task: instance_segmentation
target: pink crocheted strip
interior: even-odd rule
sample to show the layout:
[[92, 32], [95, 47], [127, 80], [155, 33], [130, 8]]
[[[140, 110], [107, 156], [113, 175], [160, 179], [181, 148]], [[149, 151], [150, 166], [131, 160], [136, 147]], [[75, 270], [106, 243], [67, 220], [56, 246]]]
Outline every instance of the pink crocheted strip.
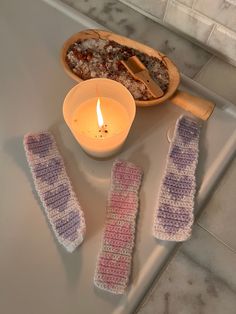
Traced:
[[141, 182], [142, 174], [142, 170], [132, 163], [118, 160], [114, 162], [112, 170], [111, 185], [108, 202], [106, 223], [103, 238], [102, 247], [100, 252], [98, 258], [94, 281], [96, 286], [104, 290], [117, 294], [123, 294], [128, 284], [131, 267], [133, 247], [134, 247], [136, 217], [138, 209], [138, 193]]
[[47, 132], [42, 132], [24, 135], [24, 146], [28, 163], [32, 174], [35, 186], [46, 213], [48, 219], [58, 241], [65, 247], [67, 251], [72, 252], [81, 244], [84, 238], [86, 229], [83, 212], [73, 189], [65, 168], [63, 160], [57, 148], [56, 143], [52, 134], [46, 131]]

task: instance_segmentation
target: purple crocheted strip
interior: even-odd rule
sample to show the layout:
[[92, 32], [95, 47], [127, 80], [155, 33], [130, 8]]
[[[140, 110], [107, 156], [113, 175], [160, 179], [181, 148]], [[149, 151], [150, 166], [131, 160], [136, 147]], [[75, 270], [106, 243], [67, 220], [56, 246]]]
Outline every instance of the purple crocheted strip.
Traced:
[[142, 170], [137, 166], [132, 163], [125, 161], [116, 160], [113, 164], [111, 182], [111, 187], [108, 200], [107, 209], [106, 222], [101, 249], [99, 253], [94, 280], [95, 285], [99, 288], [116, 294], [123, 294], [128, 284], [132, 262], [132, 256], [135, 238], [135, 233], [136, 217], [138, 210], [138, 192], [140, 187], [142, 176]]
[[57, 239], [69, 252], [73, 252], [78, 245], [83, 241], [85, 233], [85, 223], [84, 216], [79, 203], [72, 188], [70, 181], [67, 175], [62, 157], [60, 155], [53, 137], [49, 132], [42, 132], [38, 133], [25, 135], [24, 140], [24, 146], [29, 166], [31, 170], [35, 186], [36, 189], [42, 202], [47, 216]]
[[187, 116], [181, 116], [176, 124], [175, 131], [170, 148], [167, 161], [165, 173], [160, 188], [157, 209], [155, 213], [153, 235], [157, 238], [162, 240], [177, 241], [183, 241], [188, 239], [191, 234], [191, 229], [194, 218], [193, 213], [196, 184], [195, 173], [198, 160], [198, 149], [200, 130], [200, 124], [193, 119]]

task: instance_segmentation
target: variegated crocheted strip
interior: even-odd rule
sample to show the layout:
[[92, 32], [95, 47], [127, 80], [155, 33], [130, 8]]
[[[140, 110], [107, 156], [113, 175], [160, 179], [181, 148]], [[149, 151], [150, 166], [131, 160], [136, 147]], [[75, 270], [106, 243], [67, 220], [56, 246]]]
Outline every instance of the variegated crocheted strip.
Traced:
[[113, 165], [111, 180], [111, 187], [109, 195], [107, 210], [106, 222], [101, 250], [99, 254], [96, 268], [94, 281], [96, 286], [100, 288], [116, 294], [123, 294], [128, 284], [131, 269], [133, 246], [134, 248], [136, 219], [138, 208], [138, 193], [141, 182], [142, 172], [140, 168], [129, 162], [116, 160]]

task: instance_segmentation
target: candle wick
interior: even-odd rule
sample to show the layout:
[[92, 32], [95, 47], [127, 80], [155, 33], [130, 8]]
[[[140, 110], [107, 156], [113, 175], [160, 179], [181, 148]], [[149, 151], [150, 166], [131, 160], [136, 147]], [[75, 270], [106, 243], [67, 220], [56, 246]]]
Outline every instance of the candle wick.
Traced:
[[[109, 133], [107, 128], [107, 124], [104, 124], [106, 125], [102, 125], [99, 129], [99, 132], [103, 134], [108, 133]], [[102, 135], [99, 136], [102, 137]]]

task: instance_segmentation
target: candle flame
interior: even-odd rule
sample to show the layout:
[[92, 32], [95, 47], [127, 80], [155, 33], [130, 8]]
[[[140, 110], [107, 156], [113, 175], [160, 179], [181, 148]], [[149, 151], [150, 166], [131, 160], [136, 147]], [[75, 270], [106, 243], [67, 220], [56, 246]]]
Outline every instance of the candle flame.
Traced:
[[101, 128], [104, 124], [103, 118], [100, 105], [100, 98], [98, 97], [96, 108], [97, 116], [98, 126]]

